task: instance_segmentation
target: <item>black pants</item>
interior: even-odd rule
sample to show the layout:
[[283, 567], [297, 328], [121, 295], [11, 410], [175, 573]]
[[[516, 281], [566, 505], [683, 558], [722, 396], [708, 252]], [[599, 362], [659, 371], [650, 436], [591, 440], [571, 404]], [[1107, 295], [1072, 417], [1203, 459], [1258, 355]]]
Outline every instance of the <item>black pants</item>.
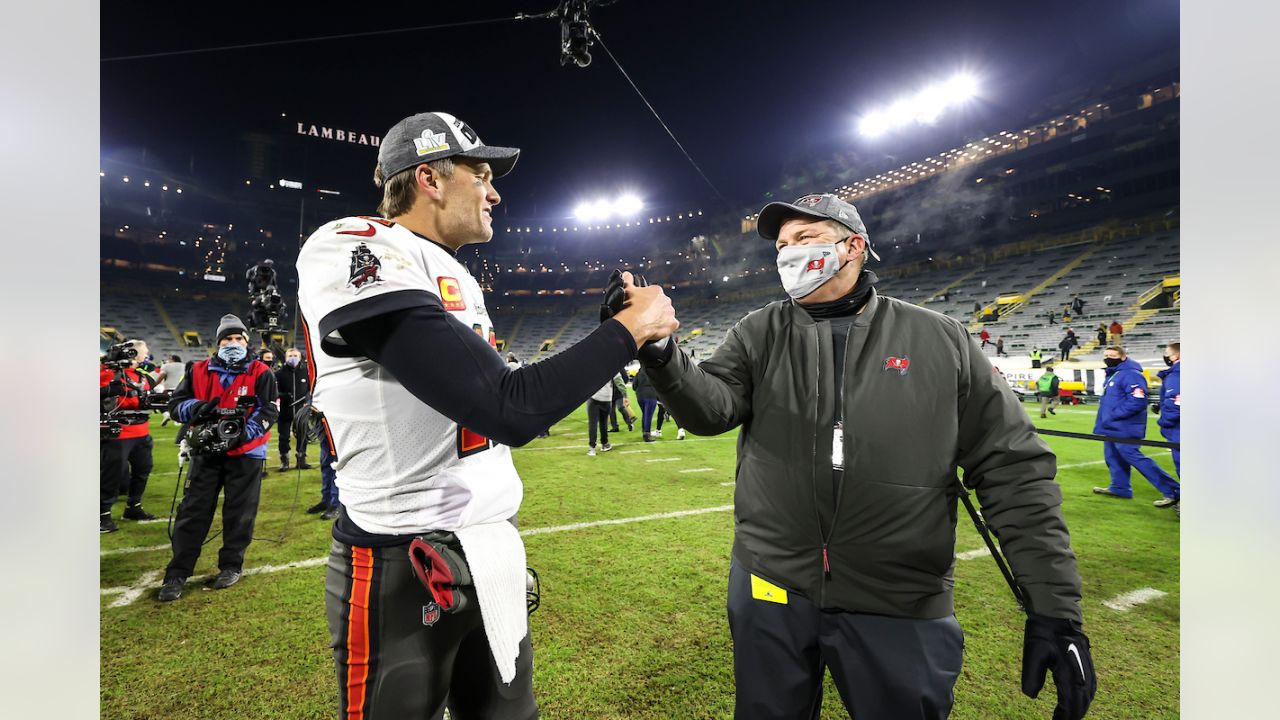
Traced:
[[621, 413], [626, 424], [630, 427], [636, 418], [631, 414], [624, 405], [624, 400], [621, 396], [612, 400], [610, 415], [610, 431], [619, 433], [618, 414]]
[[753, 598], [751, 575], [735, 561], [731, 562], [728, 597], [728, 618], [733, 644], [736, 692], [735, 717], [741, 720], [817, 720], [821, 709], [824, 670], [829, 668], [846, 710], [857, 720], [915, 720], [947, 718], [954, 701], [953, 689], [960, 672], [963, 654], [963, 634], [954, 616], [935, 619], [916, 619], [823, 610], [798, 594], [788, 593], [785, 604]]
[[220, 570], [238, 570], [242, 568], [245, 552], [251, 541], [258, 507], [264, 461], [239, 455], [212, 454], [195, 456], [189, 466], [184, 495], [177, 511], [172, 540], [173, 557], [166, 570], [165, 578], [187, 578], [193, 573], [214, 516], [220, 491], [224, 494], [223, 511], [222, 546], [219, 552], [218, 565]]
[[596, 446], [597, 428], [598, 425], [601, 445], [608, 445], [608, 421], [610, 409], [612, 405], [611, 401], [599, 401], [592, 399], [588, 399], [587, 404], [589, 446], [593, 448]]
[[405, 546], [367, 548], [332, 542], [325, 584], [326, 610], [338, 681], [340, 718], [360, 716], [369, 720], [440, 720], [446, 706], [454, 720], [531, 720], [539, 716], [532, 685], [532, 651], [529, 634], [521, 641], [514, 679], [510, 685], [503, 684], [488, 644], [478, 602], [455, 614], [442, 614], [412, 571]]
[[291, 442], [290, 435], [295, 436], [297, 443], [297, 463], [305, 462], [308, 442], [306, 423], [295, 422], [294, 402], [290, 399], [281, 395], [280, 402], [280, 410], [277, 425], [279, 440], [279, 453], [282, 461], [286, 461], [289, 457]]
[[126, 494], [130, 505], [140, 503], [153, 467], [153, 440], [149, 434], [138, 438], [107, 440], [100, 442], [100, 514], [109, 512], [117, 497]]

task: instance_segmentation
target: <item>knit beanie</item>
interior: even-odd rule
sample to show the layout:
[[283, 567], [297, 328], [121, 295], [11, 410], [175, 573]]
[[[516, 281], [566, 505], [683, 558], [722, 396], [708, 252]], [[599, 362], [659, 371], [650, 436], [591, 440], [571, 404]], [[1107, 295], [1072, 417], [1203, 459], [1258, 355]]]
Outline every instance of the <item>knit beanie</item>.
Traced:
[[242, 321], [236, 316], [232, 314], [225, 314], [220, 320], [215, 340], [215, 343], [220, 343], [222, 339], [232, 334], [238, 333], [243, 335], [248, 336], [248, 331]]

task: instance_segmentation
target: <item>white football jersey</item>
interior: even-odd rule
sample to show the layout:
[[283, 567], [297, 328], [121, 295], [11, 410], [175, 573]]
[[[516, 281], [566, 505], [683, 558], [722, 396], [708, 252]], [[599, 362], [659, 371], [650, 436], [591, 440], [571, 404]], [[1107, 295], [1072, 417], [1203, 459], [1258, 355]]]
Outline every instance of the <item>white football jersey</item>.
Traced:
[[[416, 398], [382, 367], [366, 357], [351, 357], [338, 329], [352, 322], [431, 301], [423, 293], [436, 296], [447, 311], [495, 347], [496, 337], [479, 285], [447, 249], [395, 223], [375, 217], [348, 217], [325, 224], [309, 237], [298, 255], [299, 305], [313, 371], [313, 402], [324, 413], [337, 453], [337, 487], [349, 517], [366, 533], [406, 535], [436, 529], [450, 531], [480, 523], [505, 520], [516, 514], [522, 499], [522, 485], [513, 465], [509, 448], [468, 430]], [[440, 374], [440, 382], [448, 382], [441, 358], [421, 357], [422, 373]]]

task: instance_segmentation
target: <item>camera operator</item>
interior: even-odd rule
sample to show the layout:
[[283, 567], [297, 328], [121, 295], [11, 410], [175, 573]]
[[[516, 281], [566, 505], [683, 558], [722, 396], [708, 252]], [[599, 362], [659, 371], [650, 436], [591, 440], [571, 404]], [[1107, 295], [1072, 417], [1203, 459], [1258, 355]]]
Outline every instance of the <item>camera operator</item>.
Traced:
[[289, 471], [290, 436], [293, 435], [297, 442], [297, 468], [303, 470], [312, 468], [306, 461], [306, 454], [308, 439], [308, 428], [304, 422], [295, 422], [295, 416], [299, 420], [305, 420], [307, 414], [301, 411], [310, 403], [310, 388], [308, 380], [308, 369], [302, 361], [301, 352], [295, 348], [289, 348], [285, 353], [285, 364], [274, 372], [280, 399], [279, 421], [279, 451], [281, 459], [280, 472]]
[[248, 283], [248, 293], [253, 297], [265, 292], [269, 294], [274, 290], [277, 277], [273, 260], [267, 259], [258, 264], [253, 266], [246, 271], [246, 279]]
[[[153, 444], [149, 429], [149, 415], [135, 415], [118, 419], [118, 434], [104, 433], [100, 443], [100, 533], [110, 533], [119, 529], [111, 517], [111, 507], [122, 492], [127, 492], [127, 504], [122, 516], [131, 520], [149, 520], [157, 518], [142, 508], [141, 499], [153, 466], [152, 452]], [[141, 340], [130, 340], [118, 346], [120, 357], [109, 350], [105, 363], [100, 366], [100, 396], [104, 411], [146, 411], [145, 399], [154, 389], [154, 380], [137, 369], [148, 353], [147, 344]]]
[[222, 317], [216, 334], [217, 352], [214, 357], [194, 364], [169, 402], [168, 411], [175, 420], [188, 424], [186, 439], [192, 454], [184, 496], [179, 506], [172, 536], [173, 557], [165, 572], [165, 579], [159, 595], [161, 602], [179, 599], [188, 577], [192, 574], [214, 515], [220, 489], [223, 493], [223, 543], [218, 557], [219, 573], [213, 583], [214, 590], [227, 588], [239, 581], [245, 552], [251, 542], [270, 428], [278, 414], [276, 380], [265, 364], [249, 356], [247, 330], [239, 318], [228, 313]]

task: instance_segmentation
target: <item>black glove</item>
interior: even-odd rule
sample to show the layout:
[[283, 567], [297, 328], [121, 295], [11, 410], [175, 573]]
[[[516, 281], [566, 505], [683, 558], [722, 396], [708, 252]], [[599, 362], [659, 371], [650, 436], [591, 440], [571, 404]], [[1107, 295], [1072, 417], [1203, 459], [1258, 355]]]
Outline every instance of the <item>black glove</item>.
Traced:
[[1160, 415], [1160, 405], [1155, 404], [1150, 405], [1150, 409], [1153, 414]]
[[118, 379], [111, 381], [101, 389], [101, 394], [104, 398], [125, 396], [126, 390], [124, 383]]
[[210, 419], [216, 416], [219, 403], [219, 400], [205, 400], [192, 407], [191, 412], [191, 421], [194, 422]]
[[1078, 720], [1085, 716], [1097, 689], [1097, 683], [1088, 639], [1077, 624], [1069, 620], [1029, 614], [1025, 628], [1021, 688], [1023, 693], [1032, 698], [1036, 698], [1044, 684], [1047, 671], [1052, 671], [1057, 691], [1058, 701], [1052, 720]]
[[[615, 269], [609, 277], [609, 282], [604, 291], [600, 314], [602, 323], [622, 310], [626, 299], [621, 270]], [[638, 349], [637, 358], [646, 367], [659, 368], [665, 365], [674, 354], [674, 346], [669, 337], [646, 343]], [[633, 273], [633, 284], [637, 287], [647, 287], [648, 283], [642, 274]]]

